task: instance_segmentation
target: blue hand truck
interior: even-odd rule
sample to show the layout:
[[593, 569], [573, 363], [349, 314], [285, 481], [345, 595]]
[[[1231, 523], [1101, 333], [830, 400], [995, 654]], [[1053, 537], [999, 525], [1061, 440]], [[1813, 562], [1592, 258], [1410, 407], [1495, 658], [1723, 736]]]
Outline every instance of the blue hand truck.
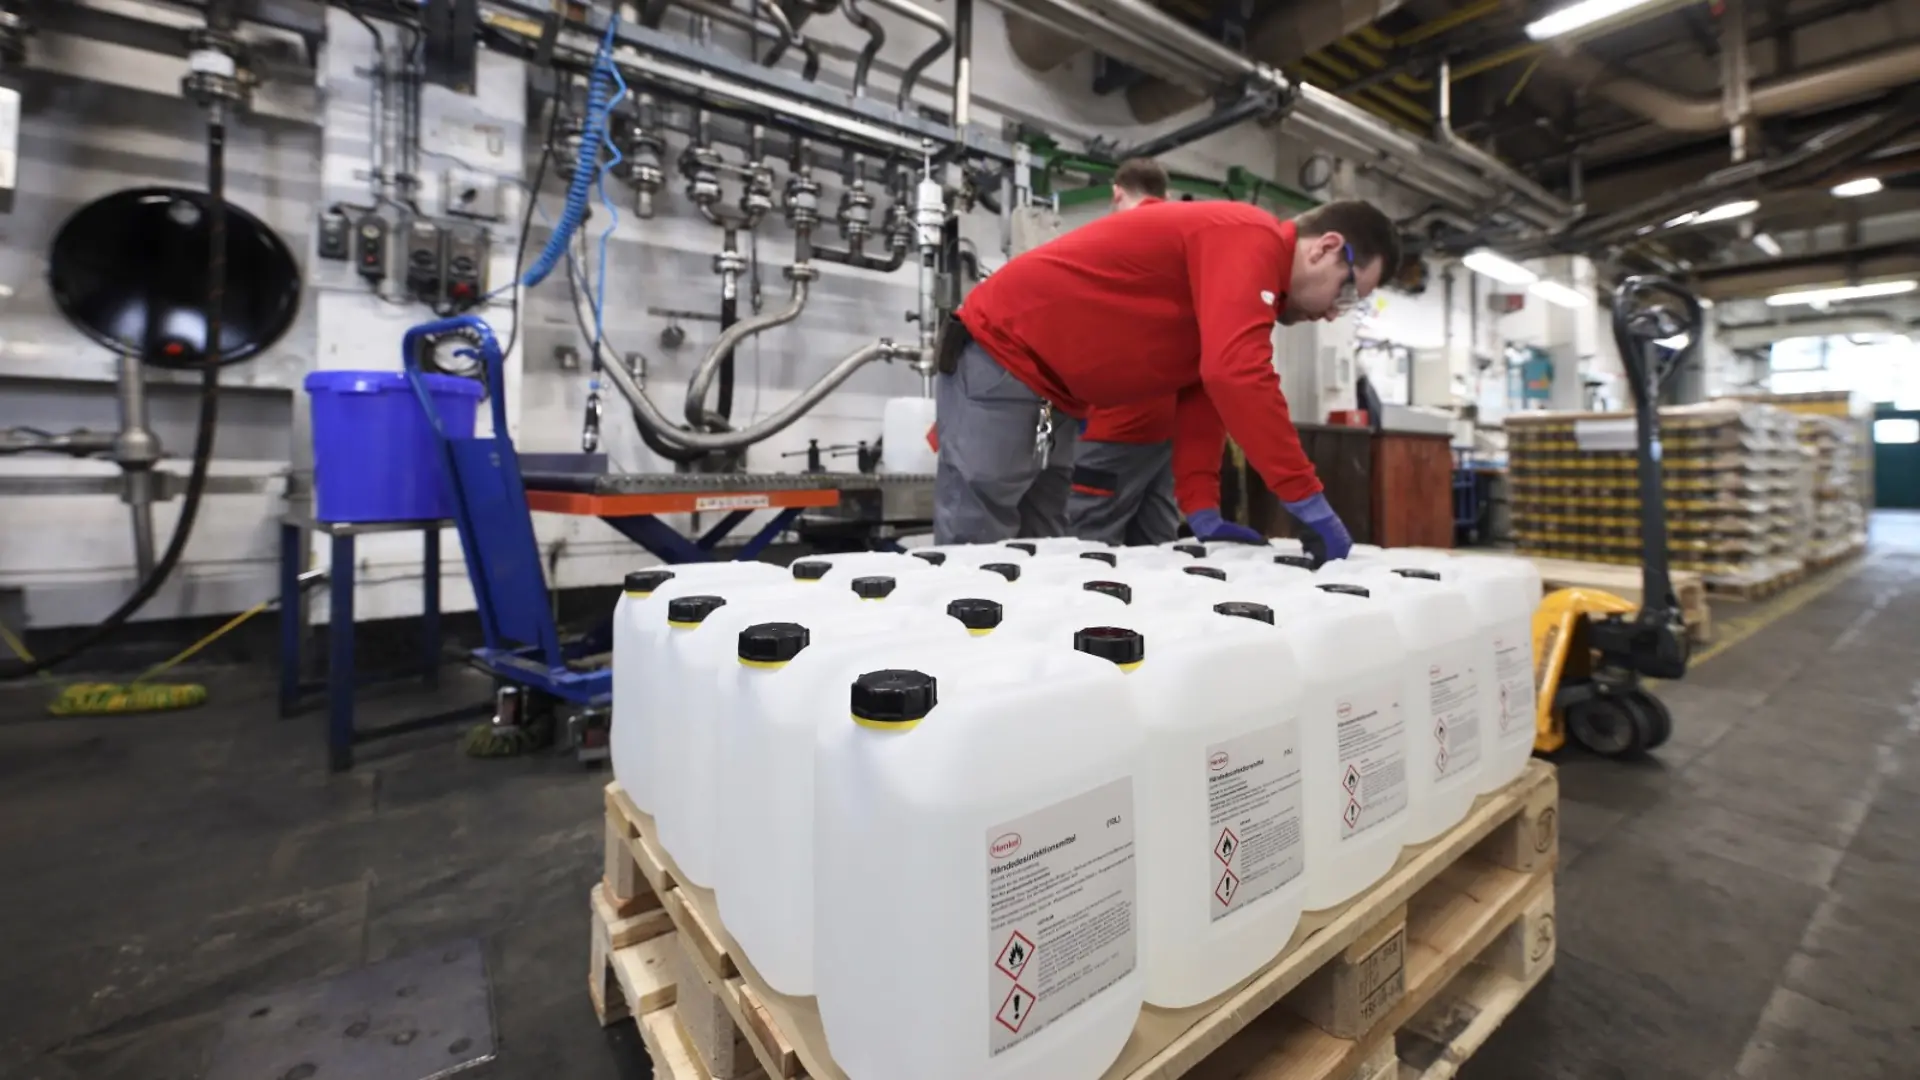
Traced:
[[[592, 659], [610, 652], [610, 641], [604, 632], [564, 643], [555, 622], [517, 454], [510, 435], [504, 402], [504, 357], [493, 332], [478, 315], [462, 315], [417, 325], [406, 332], [402, 342], [404, 368], [437, 437], [485, 644], [471, 653], [473, 661], [499, 683], [497, 725], [517, 725], [531, 718], [542, 705], [557, 702], [571, 707], [572, 722], [591, 724], [588, 713], [604, 714], [611, 702], [611, 668]], [[449, 437], [425, 381], [420, 361], [425, 350], [452, 339], [466, 343], [454, 355], [478, 360], [488, 388], [493, 433], [463, 438]]]

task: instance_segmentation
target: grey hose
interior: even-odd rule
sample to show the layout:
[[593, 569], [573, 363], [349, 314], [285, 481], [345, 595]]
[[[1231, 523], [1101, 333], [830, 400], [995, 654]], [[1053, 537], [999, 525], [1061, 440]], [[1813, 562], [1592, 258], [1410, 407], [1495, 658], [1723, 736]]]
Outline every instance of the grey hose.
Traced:
[[687, 419], [696, 428], [706, 427], [706, 399], [723, 361], [745, 340], [757, 334], [793, 321], [803, 312], [809, 297], [809, 283], [803, 279], [794, 281], [790, 303], [784, 308], [742, 320], [724, 331], [702, 360], [690, 381], [685, 408]]
[[850, 92], [855, 96], [864, 96], [872, 65], [886, 41], [885, 29], [861, 8], [857, 0], [845, 0], [843, 5], [848, 18], [859, 29], [868, 35], [868, 41], [857, 56]]
[[917, 348], [897, 345], [884, 340], [863, 346], [842, 359], [826, 374], [800, 395], [765, 419], [744, 429], [721, 433], [706, 433], [683, 430], [673, 425], [650, 399], [643, 388], [621, 363], [607, 364], [604, 373], [631, 405], [639, 422], [649, 426], [662, 441], [691, 450], [708, 451], [734, 450], [759, 442], [783, 430], [810, 410], [856, 371], [870, 362], [918, 352]]
[[901, 75], [897, 105], [903, 109], [909, 108], [913, 89], [923, 72], [951, 48], [953, 41], [953, 34], [946, 20], [937, 14], [908, 0], [872, 0], [878, 5], [932, 30], [937, 36], [935, 43], [913, 60]]

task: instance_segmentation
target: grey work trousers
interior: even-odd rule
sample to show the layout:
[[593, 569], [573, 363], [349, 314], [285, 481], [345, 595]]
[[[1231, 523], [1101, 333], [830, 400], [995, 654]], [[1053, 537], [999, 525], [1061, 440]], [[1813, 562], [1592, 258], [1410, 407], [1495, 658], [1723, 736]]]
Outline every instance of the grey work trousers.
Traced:
[[959, 355], [953, 374], [936, 376], [936, 421], [939, 445], [935, 485], [934, 530], [936, 544], [981, 543], [1025, 537], [1051, 537], [1067, 535], [1067, 508], [1078, 423], [1071, 417], [1055, 413], [1051, 451], [1044, 466], [1034, 450], [1042, 399], [999, 364], [977, 343], [968, 343]]
[[1073, 537], [1116, 545], [1156, 545], [1177, 539], [1181, 519], [1174, 490], [1171, 443], [1133, 444], [1081, 440], [1077, 445], [1068, 515]]

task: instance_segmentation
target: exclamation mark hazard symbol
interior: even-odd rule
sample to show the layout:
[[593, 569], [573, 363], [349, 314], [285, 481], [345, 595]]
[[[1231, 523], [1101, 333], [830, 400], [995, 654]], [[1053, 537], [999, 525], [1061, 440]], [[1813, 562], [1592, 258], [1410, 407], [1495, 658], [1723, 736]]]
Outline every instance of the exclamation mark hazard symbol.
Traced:
[[994, 1019], [1009, 1031], [1017, 1034], [1031, 1013], [1035, 998], [1033, 994], [1025, 988], [1016, 984], [1010, 992]]

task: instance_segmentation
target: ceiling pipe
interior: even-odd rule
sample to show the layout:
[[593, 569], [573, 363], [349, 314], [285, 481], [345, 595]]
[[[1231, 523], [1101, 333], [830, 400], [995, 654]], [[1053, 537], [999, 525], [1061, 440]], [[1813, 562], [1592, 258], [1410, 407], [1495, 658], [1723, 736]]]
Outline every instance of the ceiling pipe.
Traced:
[[[1821, 108], [1911, 83], [1920, 69], [1920, 42], [1909, 42], [1750, 85], [1747, 118], [1762, 119]], [[1723, 96], [1697, 97], [1676, 93], [1613, 70], [1600, 61], [1578, 50], [1556, 55], [1550, 54], [1543, 68], [1584, 85], [1588, 91], [1671, 131], [1706, 133], [1727, 130], [1728, 119]]]
[[1726, 347], [1736, 350], [1764, 347], [1778, 341], [1801, 337], [1842, 336], [1861, 334], [1884, 334], [1907, 335], [1912, 328], [1908, 321], [1885, 312], [1864, 311], [1859, 313], [1772, 323], [1720, 327], [1716, 336]]

